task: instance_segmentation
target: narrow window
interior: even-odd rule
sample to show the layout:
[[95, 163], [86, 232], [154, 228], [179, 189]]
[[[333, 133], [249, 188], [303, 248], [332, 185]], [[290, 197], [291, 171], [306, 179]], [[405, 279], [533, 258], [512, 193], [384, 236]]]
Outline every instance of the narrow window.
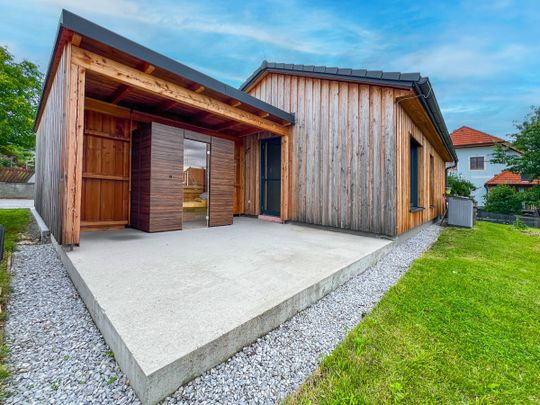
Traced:
[[419, 208], [419, 176], [420, 172], [419, 163], [419, 154], [421, 146], [415, 139], [411, 137], [410, 140], [410, 208], [413, 209]]
[[470, 170], [484, 170], [485, 166], [484, 157], [482, 156], [478, 156], [480, 157], [470, 157]]
[[435, 202], [435, 187], [434, 180], [435, 182], [434, 165], [434, 159], [433, 155], [430, 155], [429, 160], [429, 191], [430, 189], [429, 198], [429, 205], [434, 208]]

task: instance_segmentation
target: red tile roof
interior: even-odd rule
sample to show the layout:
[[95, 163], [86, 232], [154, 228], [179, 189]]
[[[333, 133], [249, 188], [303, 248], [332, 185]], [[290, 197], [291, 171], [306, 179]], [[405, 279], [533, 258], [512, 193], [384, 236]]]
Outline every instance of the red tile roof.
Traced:
[[452, 142], [455, 148], [477, 146], [488, 145], [492, 145], [495, 143], [501, 143], [506, 142], [505, 140], [474, 129], [466, 126], [462, 126], [462, 127], [452, 132], [450, 135]]
[[538, 179], [531, 181], [522, 180], [521, 176], [516, 173], [508, 171], [503, 171], [503, 172], [495, 176], [486, 182], [485, 184], [490, 186], [501, 185], [505, 184], [508, 185], [514, 185], [518, 186], [520, 185], [525, 186], [540, 185], [540, 179]]

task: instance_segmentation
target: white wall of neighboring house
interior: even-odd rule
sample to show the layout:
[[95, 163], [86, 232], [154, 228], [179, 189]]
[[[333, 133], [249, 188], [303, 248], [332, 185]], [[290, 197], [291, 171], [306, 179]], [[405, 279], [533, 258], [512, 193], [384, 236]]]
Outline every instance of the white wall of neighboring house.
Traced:
[[[506, 166], [502, 164], [491, 163], [490, 161], [493, 157], [495, 146], [478, 146], [480, 147], [460, 148], [456, 148], [456, 152], [458, 157], [458, 163], [456, 171], [459, 176], [472, 182], [477, 188], [473, 194], [473, 197], [477, 202], [479, 206], [484, 206], [484, 197], [486, 193], [485, 184], [489, 179], [505, 170]], [[470, 165], [470, 157], [480, 157], [484, 157], [484, 170], [471, 170]]]

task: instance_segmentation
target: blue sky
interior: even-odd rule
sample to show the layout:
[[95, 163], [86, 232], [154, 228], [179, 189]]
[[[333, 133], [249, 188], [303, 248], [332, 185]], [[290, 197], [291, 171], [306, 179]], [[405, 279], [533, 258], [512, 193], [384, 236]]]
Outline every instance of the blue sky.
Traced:
[[173, 0], [138, 1], [134, 0], [22, 0], [18, 2], [0, 0], [0, 45], [7, 45], [17, 59], [26, 58], [36, 62], [44, 72], [52, 48], [61, 9], [65, 8], [153, 49], [234, 86], [239, 86], [264, 59], [277, 62], [324, 65], [404, 72], [419, 72], [430, 77], [449, 130], [466, 125], [500, 136], [513, 132], [513, 121], [522, 119], [532, 105], [540, 105], [540, 0], [440, 1], [341, 1], [337, 2], [288, 0], [239, 2], [231, 0], [222, 2]]

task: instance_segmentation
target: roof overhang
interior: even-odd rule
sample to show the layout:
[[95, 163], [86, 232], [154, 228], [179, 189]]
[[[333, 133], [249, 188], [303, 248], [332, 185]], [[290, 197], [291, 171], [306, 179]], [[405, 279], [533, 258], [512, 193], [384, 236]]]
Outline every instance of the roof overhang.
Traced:
[[[75, 44], [74, 60], [78, 56], [78, 62], [89, 71], [90, 80], [104, 77], [103, 88], [112, 86], [113, 78], [104, 74], [102, 61], [106, 61], [109, 66], [119, 63], [126, 66], [128, 70], [135, 70], [141, 74], [151, 75], [151, 80], [146, 82], [158, 81], [187, 89], [187, 100], [195, 99], [202, 103], [206, 100], [237, 109], [237, 116], [250, 116], [256, 122], [265, 122], [271, 127], [294, 125], [294, 114], [279, 109], [248, 94], [134, 42], [68, 11], [63, 10], [61, 16], [54, 48], [48, 68], [34, 126], [37, 128], [64, 48], [67, 44]], [[119, 77], [118, 82], [117, 94], [108, 95], [108, 101], [119, 101], [126, 92], [126, 88], [133, 84], [128, 82], [126, 77]], [[217, 119], [211, 126], [222, 128], [231, 135], [235, 133], [229, 128], [235, 125], [234, 119], [219, 122], [220, 115], [216, 114]], [[171, 106], [175, 103], [182, 107], [182, 100], [165, 94], [160, 94], [163, 98], [163, 104], [167, 104], [164, 109], [171, 113]], [[123, 107], [129, 107], [129, 98], [125, 98]], [[136, 90], [142, 92], [148, 88], [134, 86]], [[195, 104], [191, 104], [192, 111], [197, 108]], [[211, 109], [207, 114], [214, 114]], [[94, 63], [99, 59], [100, 63]], [[84, 58], [80, 57], [83, 52]]]

